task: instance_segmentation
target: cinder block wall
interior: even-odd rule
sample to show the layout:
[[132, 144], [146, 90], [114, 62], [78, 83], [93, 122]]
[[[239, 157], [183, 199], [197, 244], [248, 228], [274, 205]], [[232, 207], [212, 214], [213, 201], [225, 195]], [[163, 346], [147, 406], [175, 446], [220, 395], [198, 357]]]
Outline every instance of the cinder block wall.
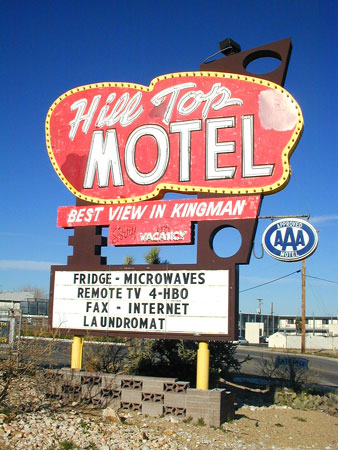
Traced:
[[153, 416], [170, 415], [185, 418], [190, 418], [197, 422], [201, 418], [206, 425], [218, 427], [232, 417], [234, 400], [234, 394], [224, 389], [201, 390], [189, 388], [189, 382], [179, 381], [175, 378], [165, 378], [121, 375], [75, 371], [68, 369], [62, 369], [52, 373], [58, 377], [60, 382], [54, 385], [58, 387], [52, 395], [61, 398], [71, 397], [76, 400], [84, 400], [101, 408], [110, 407], [123, 410], [138, 411], [145, 415]]

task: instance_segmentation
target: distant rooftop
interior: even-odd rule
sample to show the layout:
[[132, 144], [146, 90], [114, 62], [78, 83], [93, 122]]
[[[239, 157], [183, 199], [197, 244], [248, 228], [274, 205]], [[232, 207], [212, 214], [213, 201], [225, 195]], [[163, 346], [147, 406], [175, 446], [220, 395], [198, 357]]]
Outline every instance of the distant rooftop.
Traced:
[[15, 301], [17, 302], [26, 301], [30, 299], [34, 299], [35, 296], [34, 292], [18, 291], [0, 291], [0, 301]]

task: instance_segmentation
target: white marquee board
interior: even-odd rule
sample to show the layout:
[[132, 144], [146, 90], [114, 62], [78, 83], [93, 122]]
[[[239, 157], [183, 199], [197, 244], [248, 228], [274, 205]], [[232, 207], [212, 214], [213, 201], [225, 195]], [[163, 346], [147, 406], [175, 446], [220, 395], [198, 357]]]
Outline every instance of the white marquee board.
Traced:
[[229, 282], [229, 270], [171, 270], [166, 271], [55, 271], [52, 328], [94, 331], [111, 331], [161, 333], [217, 334], [222, 335], [228, 334]]

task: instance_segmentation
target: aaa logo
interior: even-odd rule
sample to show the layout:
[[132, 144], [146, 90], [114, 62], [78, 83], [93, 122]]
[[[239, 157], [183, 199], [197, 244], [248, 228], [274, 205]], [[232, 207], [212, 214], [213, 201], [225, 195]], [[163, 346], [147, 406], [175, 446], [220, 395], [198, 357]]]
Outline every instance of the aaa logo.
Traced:
[[276, 259], [283, 261], [298, 261], [306, 258], [312, 254], [315, 251], [318, 244], [318, 235], [316, 230], [310, 223], [300, 219], [292, 218], [290, 219], [282, 219], [272, 223], [265, 231], [262, 238], [262, 243], [265, 250], [269, 255]]

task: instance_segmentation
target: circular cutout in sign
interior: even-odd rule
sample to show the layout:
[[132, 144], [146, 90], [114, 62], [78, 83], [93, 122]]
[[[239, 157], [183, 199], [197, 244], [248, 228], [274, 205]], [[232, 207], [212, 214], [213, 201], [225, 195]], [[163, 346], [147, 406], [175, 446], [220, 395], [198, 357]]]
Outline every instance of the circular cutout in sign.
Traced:
[[274, 258], [279, 260], [288, 262], [297, 261], [307, 258], [309, 256], [315, 251], [318, 244], [318, 234], [314, 227], [308, 222], [304, 220], [296, 218], [287, 218], [278, 220], [269, 225], [263, 233], [262, 242], [264, 248], [267, 253]]

